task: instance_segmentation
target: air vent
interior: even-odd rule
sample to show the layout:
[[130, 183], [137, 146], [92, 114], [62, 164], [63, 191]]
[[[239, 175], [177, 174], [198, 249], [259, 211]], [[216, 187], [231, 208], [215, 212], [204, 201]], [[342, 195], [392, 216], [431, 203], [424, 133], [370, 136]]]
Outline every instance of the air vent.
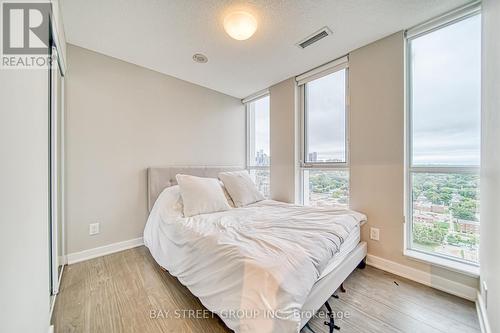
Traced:
[[331, 30], [327, 27], [323, 27], [323, 28], [318, 31], [317, 31], [310, 36], [307, 37], [302, 41], [296, 44], [303, 49], [311, 45], [328, 36], [332, 34]]

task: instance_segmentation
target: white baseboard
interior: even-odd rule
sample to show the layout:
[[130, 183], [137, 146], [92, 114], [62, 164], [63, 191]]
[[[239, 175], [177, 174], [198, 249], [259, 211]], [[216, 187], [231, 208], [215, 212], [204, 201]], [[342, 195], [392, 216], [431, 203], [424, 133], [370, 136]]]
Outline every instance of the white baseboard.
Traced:
[[486, 308], [484, 302], [484, 301], [481, 295], [478, 290], [476, 304], [476, 307], [477, 311], [482, 333], [492, 333], [491, 329], [487, 315]]
[[132, 239], [120, 242], [114, 243], [99, 247], [86, 250], [79, 252], [71, 253], [67, 255], [67, 260], [68, 264], [72, 264], [91, 259], [106, 255], [125, 250], [143, 245], [143, 239], [141, 236], [140, 238]]
[[473, 301], [476, 301], [477, 293], [477, 289], [442, 277], [434, 275], [429, 272], [418, 270], [408, 266], [404, 265], [382, 258], [368, 254], [366, 263], [371, 266], [408, 279], [431, 287], [459, 297]]

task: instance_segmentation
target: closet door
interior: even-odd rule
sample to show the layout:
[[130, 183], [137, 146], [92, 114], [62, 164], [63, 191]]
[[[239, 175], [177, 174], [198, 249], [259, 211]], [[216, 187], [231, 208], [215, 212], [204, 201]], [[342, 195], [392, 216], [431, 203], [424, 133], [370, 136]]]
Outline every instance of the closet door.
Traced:
[[51, 293], [54, 295], [58, 293], [60, 279], [63, 267], [66, 264], [64, 230], [64, 212], [63, 208], [64, 192], [64, 104], [64, 79], [61, 69], [61, 64], [59, 60], [57, 49], [54, 45], [51, 49], [52, 59], [53, 59], [50, 70], [50, 177], [50, 222], [51, 244], [50, 250], [51, 264]]

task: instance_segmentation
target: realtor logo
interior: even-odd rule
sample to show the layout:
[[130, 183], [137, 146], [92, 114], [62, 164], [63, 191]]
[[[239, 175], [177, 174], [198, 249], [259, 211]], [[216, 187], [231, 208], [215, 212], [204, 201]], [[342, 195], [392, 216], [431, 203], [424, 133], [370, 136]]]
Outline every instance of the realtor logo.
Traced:
[[47, 2], [30, 3], [12, 2], [2, 2], [2, 67], [12, 67], [16, 68], [23, 67], [46, 67], [47, 65], [49, 50], [50, 23], [51, 4]]
[[50, 3], [3, 3], [3, 54], [46, 54], [49, 46], [49, 23]]

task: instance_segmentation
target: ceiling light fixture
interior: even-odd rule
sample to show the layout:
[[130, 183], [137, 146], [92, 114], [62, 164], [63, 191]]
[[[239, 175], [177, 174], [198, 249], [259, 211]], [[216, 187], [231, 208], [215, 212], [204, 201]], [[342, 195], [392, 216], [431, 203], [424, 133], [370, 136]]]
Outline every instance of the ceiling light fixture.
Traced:
[[224, 28], [228, 35], [237, 40], [245, 40], [249, 38], [254, 34], [257, 29], [257, 20], [250, 13], [243, 11], [236, 11], [227, 15], [224, 19]]

